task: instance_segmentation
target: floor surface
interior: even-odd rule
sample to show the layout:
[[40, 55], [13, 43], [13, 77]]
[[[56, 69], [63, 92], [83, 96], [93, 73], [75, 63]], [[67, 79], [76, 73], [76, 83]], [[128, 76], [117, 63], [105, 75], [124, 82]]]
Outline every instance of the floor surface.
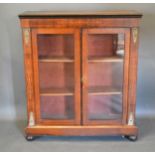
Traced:
[[155, 118], [142, 118], [137, 120], [137, 124], [139, 128], [139, 138], [136, 142], [132, 142], [122, 138], [122, 137], [117, 136], [113, 137], [108, 136], [108, 137], [101, 136], [99, 137], [61, 137], [47, 136], [41, 137], [32, 142], [25, 141], [24, 134], [25, 121], [19, 121], [15, 122], [11, 121], [1, 121], [0, 124], [0, 150], [1, 152], [8, 151], [6, 152], [15, 151], [19, 152], [21, 151], [25, 151], [23, 152], [30, 151], [42, 151], [47, 152], [45, 151], [58, 152], [56, 151], [63, 152], [74, 152], [89, 151], [93, 152], [95, 151], [99, 152], [104, 151], [112, 151], [110, 152], [124, 151], [128, 152], [133, 151], [155, 151]]

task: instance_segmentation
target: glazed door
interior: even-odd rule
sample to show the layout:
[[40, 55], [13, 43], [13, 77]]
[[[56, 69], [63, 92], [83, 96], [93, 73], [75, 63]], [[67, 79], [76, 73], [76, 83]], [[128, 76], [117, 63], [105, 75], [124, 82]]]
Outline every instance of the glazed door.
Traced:
[[32, 29], [33, 55], [34, 68], [35, 88], [35, 98], [36, 120], [37, 124], [54, 125], [71, 125], [80, 124], [81, 117], [80, 106], [80, 72], [80, 31], [76, 29], [46, 29], [41, 28], [37, 29]]
[[83, 97], [82, 95], [83, 113], [83, 124], [90, 125], [101, 125], [110, 124], [114, 125], [119, 124], [125, 124], [127, 117], [127, 104], [128, 82], [128, 75], [129, 55], [129, 51], [130, 33], [129, 29], [121, 28], [93, 28], [91, 29], [84, 29], [82, 39], [83, 37], [82, 44], [82, 74], [83, 78], [82, 91]]

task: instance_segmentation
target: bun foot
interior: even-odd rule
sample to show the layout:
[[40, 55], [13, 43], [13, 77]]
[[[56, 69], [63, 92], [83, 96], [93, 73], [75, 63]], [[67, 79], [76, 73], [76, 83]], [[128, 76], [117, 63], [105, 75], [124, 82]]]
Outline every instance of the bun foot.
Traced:
[[35, 137], [30, 135], [26, 135], [26, 137], [25, 137], [27, 141], [31, 141], [35, 140]]
[[135, 135], [126, 135], [123, 137], [131, 141], [135, 141], [139, 138]]

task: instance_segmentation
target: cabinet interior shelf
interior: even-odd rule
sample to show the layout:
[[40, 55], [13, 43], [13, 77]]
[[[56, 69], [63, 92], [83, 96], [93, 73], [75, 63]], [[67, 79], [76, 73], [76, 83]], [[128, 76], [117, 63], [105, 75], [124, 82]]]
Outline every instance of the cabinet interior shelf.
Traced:
[[[61, 89], [55, 88], [51, 88], [47, 89], [43, 89], [40, 91], [40, 95], [43, 96], [73, 96], [74, 94], [74, 89], [72, 88], [59, 88]], [[122, 93], [121, 89], [116, 88], [112, 88], [98, 87], [90, 87], [88, 90], [88, 94], [91, 95], [121, 95]]]
[[97, 56], [99, 57], [93, 56], [88, 58], [88, 62], [123, 62], [123, 57], [114, 56], [110, 57], [101, 57]]
[[40, 95], [43, 96], [73, 96], [74, 94], [74, 89], [72, 88], [49, 88], [47, 89], [43, 89], [40, 91]]
[[88, 90], [88, 94], [91, 95], [121, 95], [122, 93], [122, 92], [120, 88], [116, 88], [104, 87], [90, 87]]
[[59, 56], [40, 56], [39, 58], [39, 62], [74, 62], [74, 61], [73, 57]]
[[[74, 61], [73, 57], [69, 57], [63, 56], [59, 57], [61, 56], [40, 56], [39, 58], [39, 62], [74, 62]], [[92, 56], [94, 57], [89, 57], [88, 60], [88, 62], [123, 62], [123, 58], [121, 57], [116, 56], [110, 57], [100, 57]]]

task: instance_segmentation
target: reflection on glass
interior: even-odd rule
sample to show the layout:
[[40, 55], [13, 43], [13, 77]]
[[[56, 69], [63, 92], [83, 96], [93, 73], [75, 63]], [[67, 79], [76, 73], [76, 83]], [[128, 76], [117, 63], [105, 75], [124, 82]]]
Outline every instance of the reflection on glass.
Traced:
[[118, 40], [116, 42], [117, 47], [116, 52], [117, 57], [118, 56], [122, 56], [123, 58], [124, 54], [124, 35], [122, 34], [118, 34]]

